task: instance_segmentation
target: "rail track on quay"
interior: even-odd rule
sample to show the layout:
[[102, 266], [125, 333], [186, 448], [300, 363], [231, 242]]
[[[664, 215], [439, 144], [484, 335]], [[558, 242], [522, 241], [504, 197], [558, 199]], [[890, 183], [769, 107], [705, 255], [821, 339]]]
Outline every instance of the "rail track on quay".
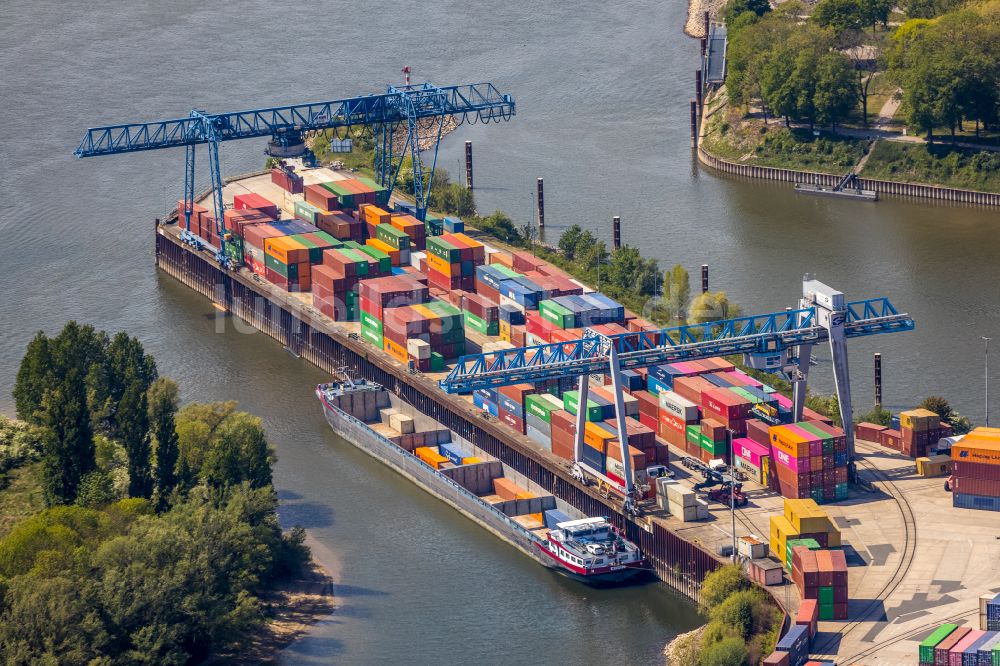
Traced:
[[[857, 458], [857, 464], [870, 474], [873, 484], [878, 483], [881, 488], [894, 502], [898, 507], [903, 520], [904, 536], [903, 552], [889, 579], [883, 586], [875, 598], [871, 599], [857, 617], [846, 624], [837, 632], [824, 632], [823, 638], [810, 654], [816, 658], [836, 659], [838, 663], [853, 664], [859, 659], [873, 655], [886, 646], [903, 640], [909, 634], [886, 641], [879, 641], [877, 644], [848, 656], [822, 652], [832, 647], [842, 644], [844, 638], [861, 628], [864, 624], [872, 621], [872, 617], [877, 613], [884, 613], [884, 602], [901, 584], [913, 560], [916, 551], [917, 537], [915, 517], [908, 501], [895, 483], [886, 473], [862, 458]], [[874, 453], [877, 449], [866, 447], [862, 453]], [[925, 627], [921, 627], [910, 633], [917, 633]]]

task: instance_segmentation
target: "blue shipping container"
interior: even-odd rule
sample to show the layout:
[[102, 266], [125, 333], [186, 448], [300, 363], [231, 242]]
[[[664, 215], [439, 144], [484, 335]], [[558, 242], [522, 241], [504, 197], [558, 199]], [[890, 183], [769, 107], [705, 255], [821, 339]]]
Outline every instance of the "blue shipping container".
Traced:
[[809, 642], [808, 626], [804, 625], [795, 625], [777, 642], [775, 650], [785, 651], [788, 653], [790, 666], [801, 666], [808, 660]]
[[962, 654], [962, 666], [978, 666], [978, 654], [979, 648], [994, 638], [995, 634], [988, 632], [970, 645]]
[[490, 400], [485, 399], [481, 395], [475, 394], [474, 397], [474, 404], [478, 407], [487, 411], [495, 417], [499, 417], [499, 412], [497, 404]]
[[592, 447], [585, 444], [582, 448], [582, 461], [591, 467], [597, 472], [604, 473], [606, 468], [605, 456]]
[[953, 493], [953, 506], [957, 508], [1000, 511], [1000, 497], [984, 496], [959, 493]]
[[472, 457], [471, 453], [459, 445], [452, 442], [448, 442], [440, 445], [439, 450], [441, 454], [449, 459], [454, 465], [461, 465], [464, 458]]
[[543, 512], [545, 527], [548, 529], [556, 529], [558, 523], [568, 522], [572, 519], [561, 511], [557, 509], [551, 509]]
[[1000, 621], [1000, 594], [999, 594], [987, 604], [987, 609], [986, 614], [988, 620]]
[[407, 275], [407, 272], [402, 269], [397, 267], [393, 267], [391, 271], [391, 275], [396, 276], [403, 275]]
[[523, 325], [525, 322], [525, 315], [523, 311], [509, 304], [501, 304], [499, 307], [499, 319], [512, 325]]
[[489, 388], [487, 389], [478, 389], [474, 391], [475, 394], [480, 396], [488, 400], [496, 402], [497, 392], [495, 388]]
[[647, 386], [649, 391], [655, 395], [657, 395], [661, 392], [672, 390], [670, 386], [651, 376], [647, 378]]
[[493, 289], [499, 289], [501, 283], [509, 278], [493, 267], [486, 265], [477, 266], [475, 273], [477, 279]]
[[519, 418], [523, 418], [523, 407], [509, 397], [500, 394], [498, 397], [498, 406], [505, 411]]

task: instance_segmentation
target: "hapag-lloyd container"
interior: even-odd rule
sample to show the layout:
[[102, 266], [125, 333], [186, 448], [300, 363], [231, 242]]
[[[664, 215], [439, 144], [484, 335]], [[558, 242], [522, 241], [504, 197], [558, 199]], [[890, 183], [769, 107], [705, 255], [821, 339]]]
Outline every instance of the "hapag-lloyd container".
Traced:
[[768, 448], [759, 444], [748, 438], [735, 438], [732, 441], [734, 455], [749, 462], [753, 467], [760, 468], [762, 463], [762, 458], [769, 456], [770, 452]]

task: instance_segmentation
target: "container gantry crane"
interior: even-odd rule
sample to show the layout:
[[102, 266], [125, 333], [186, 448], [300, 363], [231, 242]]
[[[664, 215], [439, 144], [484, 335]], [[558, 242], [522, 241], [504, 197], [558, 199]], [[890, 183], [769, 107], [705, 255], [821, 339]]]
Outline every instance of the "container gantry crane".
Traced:
[[[90, 128], [74, 153], [80, 158], [179, 147], [185, 147], [185, 225], [189, 232], [194, 195], [195, 147], [201, 144], [207, 145], [217, 231], [220, 239], [219, 262], [226, 264], [223, 215], [222, 182], [218, 151], [221, 142], [270, 136], [266, 154], [280, 159], [305, 154], [305, 133], [330, 129], [347, 131], [354, 127], [368, 128], [372, 133], [375, 146], [375, 167], [380, 184], [391, 191], [394, 187], [404, 160], [408, 156], [412, 159], [417, 218], [424, 220], [445, 119], [453, 116], [460, 123], [508, 121], [516, 112], [512, 95], [501, 93], [491, 82], [440, 87], [427, 83], [400, 87], [389, 86], [385, 94], [375, 94], [337, 100], [217, 114], [194, 110], [187, 117], [146, 123], [129, 123]], [[425, 167], [418, 141], [421, 130], [436, 132], [432, 160]]]
[[[848, 339], [913, 330], [916, 322], [905, 313], [899, 313], [886, 297], [847, 303], [843, 294], [814, 279], [805, 279], [798, 309], [664, 329], [606, 336], [585, 328], [583, 338], [574, 341], [462, 356], [439, 386], [448, 393], [465, 393], [473, 390], [574, 376], [579, 378], [579, 406], [587, 405], [590, 374], [608, 373], [612, 379], [618, 432], [627, 433], [624, 409], [621, 370], [710, 357], [741, 354], [749, 367], [783, 374], [793, 382], [793, 420], [802, 419], [812, 347], [828, 341], [833, 361], [834, 378], [842, 422], [849, 425], [845, 428], [851, 477], [854, 481], [854, 443], [847, 345]], [[582, 461], [585, 409], [579, 408], [576, 417], [574, 475], [585, 480], [588, 474], [622, 491], [626, 513], [635, 513], [636, 486], [627, 448], [627, 437], [619, 436], [625, 475], [623, 486]]]

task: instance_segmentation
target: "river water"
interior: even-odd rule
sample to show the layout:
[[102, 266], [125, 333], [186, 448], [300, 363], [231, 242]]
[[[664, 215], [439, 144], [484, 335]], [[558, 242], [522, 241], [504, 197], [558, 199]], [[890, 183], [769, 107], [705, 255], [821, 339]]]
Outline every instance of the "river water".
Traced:
[[[794, 197], [789, 187], [732, 180], [701, 170], [691, 158], [687, 115], [698, 46], [682, 34], [684, 3], [529, 3], [401, 2], [368, 6], [337, 0], [290, 13], [271, 2], [201, 2], [71, 3], [17, 0], [5, 4], [0, 25], [0, 139], [6, 166], [0, 194], [0, 412], [13, 412], [10, 394], [18, 361], [34, 330], [54, 333], [70, 318], [138, 335], [164, 372], [181, 382], [185, 400], [234, 399], [263, 418], [279, 456], [275, 480], [284, 500], [283, 521], [308, 527], [320, 558], [337, 573], [340, 610], [285, 652], [284, 663], [561, 663], [606, 658], [648, 663], [674, 634], [698, 623], [690, 604], [655, 587], [596, 592], [555, 577], [329, 433], [310, 390], [324, 375], [260, 335], [244, 333], [194, 293], [155, 271], [152, 262], [152, 220], [182, 195], [183, 156], [180, 150], [83, 161], [70, 156], [88, 125], [183, 116], [193, 107], [222, 111], [372, 92], [399, 79], [402, 65], [411, 65], [415, 77], [445, 84], [489, 80], [517, 96], [518, 116], [508, 125], [461, 127], [443, 146], [439, 165], [459, 175], [463, 139], [473, 139], [479, 209], [503, 208], [522, 221], [530, 214], [535, 177], [545, 177], [548, 234], [577, 222], [609, 239], [611, 215], [623, 216], [623, 239], [666, 264], [710, 265], [712, 286], [726, 290], [750, 313], [794, 305], [802, 273], [811, 272], [855, 298], [885, 295], [917, 318], [918, 331], [852, 345], [858, 404], [871, 403], [870, 353], [883, 351], [887, 404], [906, 407], [930, 393], [946, 394], [964, 414], [983, 415], [980, 335], [1000, 334], [996, 261], [1000, 253], [995, 211], [900, 201], [861, 204]], [[227, 174], [260, 168], [263, 142], [242, 142], [221, 149]], [[829, 390], [829, 365], [814, 370], [814, 387]]]

